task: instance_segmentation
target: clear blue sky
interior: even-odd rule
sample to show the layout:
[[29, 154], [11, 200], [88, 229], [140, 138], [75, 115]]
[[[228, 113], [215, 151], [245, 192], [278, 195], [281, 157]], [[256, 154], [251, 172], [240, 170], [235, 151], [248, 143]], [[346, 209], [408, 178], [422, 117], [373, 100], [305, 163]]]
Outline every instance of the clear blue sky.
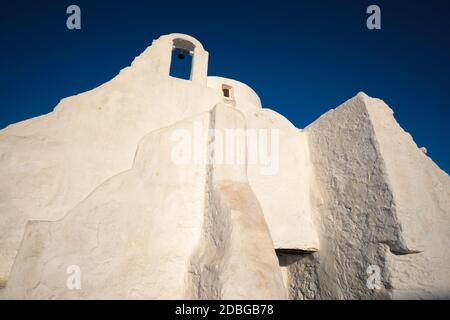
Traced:
[[[335, 107], [360, 91], [385, 100], [394, 110], [396, 118], [404, 129], [412, 134], [418, 145], [427, 147], [429, 154], [442, 169], [450, 173], [449, 122], [450, 104], [450, 0], [411, 1], [401, 0], [380, 1], [334, 0], [287, 0], [167, 1], [105, 1], [56, 1], [42, 0], [3, 2], [0, 9], [0, 63], [1, 73], [0, 100], [0, 129], [11, 123], [50, 112], [62, 98], [91, 89], [111, 79], [160, 35], [174, 32], [187, 33], [199, 39], [210, 54], [209, 74], [237, 79], [250, 85], [260, 96], [264, 105], [284, 115], [298, 127], [303, 128], [330, 109]], [[382, 11], [382, 31], [369, 31], [366, 27], [366, 7], [371, 4], [378, 4]], [[82, 31], [69, 31], [66, 27], [66, 7], [71, 4], [80, 5], [82, 13]]]

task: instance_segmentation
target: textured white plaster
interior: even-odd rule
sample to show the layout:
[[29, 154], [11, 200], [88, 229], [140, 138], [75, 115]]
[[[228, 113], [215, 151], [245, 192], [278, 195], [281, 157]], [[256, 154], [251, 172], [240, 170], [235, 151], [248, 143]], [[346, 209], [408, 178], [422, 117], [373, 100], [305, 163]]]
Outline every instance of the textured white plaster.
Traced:
[[[398, 125], [388, 105], [362, 93], [322, 116], [304, 130], [297, 129], [284, 117], [262, 106], [258, 95], [245, 84], [230, 79], [207, 76], [208, 54], [197, 40], [187, 35], [171, 34], [159, 38], [115, 78], [93, 90], [62, 100], [52, 113], [14, 124], [0, 131], [0, 288], [0, 298], [40, 298], [233, 299], [321, 299], [448, 298], [450, 293], [450, 253], [447, 247], [450, 240], [450, 180]], [[195, 124], [217, 130], [278, 130], [279, 147], [272, 145], [271, 154], [277, 156], [278, 166], [274, 174], [263, 174], [267, 164], [251, 163], [253, 141], [247, 136], [244, 146], [245, 163], [207, 163], [207, 157], [220, 151], [215, 136], [210, 133], [196, 142], [203, 147], [199, 156], [206, 161], [176, 164], [172, 157], [174, 133], [180, 130], [192, 131]], [[172, 47], [187, 40], [194, 46], [191, 81], [169, 77]], [[67, 266], [78, 265], [81, 271], [81, 290], [71, 290], [66, 287]], [[367, 267], [380, 266], [382, 288], [377, 291], [367, 287]], [[231, 100], [223, 97], [222, 85], [233, 88]]]

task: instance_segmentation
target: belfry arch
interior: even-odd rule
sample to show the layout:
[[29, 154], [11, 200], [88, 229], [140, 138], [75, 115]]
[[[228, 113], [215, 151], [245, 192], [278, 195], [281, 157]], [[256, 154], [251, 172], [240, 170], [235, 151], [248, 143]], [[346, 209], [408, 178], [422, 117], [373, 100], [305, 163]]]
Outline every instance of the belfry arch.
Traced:
[[170, 76], [173, 57], [174, 58], [178, 59], [178, 54], [183, 54], [185, 58], [192, 59], [190, 69], [188, 80], [206, 87], [207, 81], [208, 57], [208, 52], [204, 50], [202, 45], [198, 40], [188, 35], [175, 33], [163, 36], [162, 36], [153, 42], [152, 48], [157, 55], [155, 59], [159, 60], [158, 65], [159, 63], [158, 70], [168, 76]]
[[192, 80], [192, 72], [193, 60], [195, 52], [195, 45], [191, 42], [187, 40], [181, 38], [177, 38], [173, 40], [171, 59], [170, 72], [170, 76], [187, 80]]

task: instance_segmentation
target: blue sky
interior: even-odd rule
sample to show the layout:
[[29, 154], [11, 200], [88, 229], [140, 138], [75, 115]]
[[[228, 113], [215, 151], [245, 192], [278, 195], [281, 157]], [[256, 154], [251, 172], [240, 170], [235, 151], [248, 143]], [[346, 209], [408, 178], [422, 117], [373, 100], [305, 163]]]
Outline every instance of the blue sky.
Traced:
[[[19, 1], [2, 3], [0, 13], [0, 100], [0, 129], [12, 123], [50, 112], [61, 99], [96, 87], [112, 78], [160, 35], [174, 32], [187, 33], [199, 39], [210, 54], [209, 74], [236, 79], [250, 85], [260, 96], [264, 105], [284, 115], [299, 128], [303, 128], [330, 109], [337, 106], [360, 91], [385, 100], [394, 110], [396, 119], [405, 130], [411, 133], [418, 145], [427, 147], [429, 156], [445, 171], [450, 172], [449, 124], [450, 112], [450, 0], [413, 1], [397, 0], [383, 1], [347, 0], [209, 1], [132, 1], [101, 0], [97, 1]], [[78, 4], [82, 13], [82, 30], [72, 32], [66, 28], [66, 8], [71, 4]], [[371, 31], [366, 28], [366, 8], [371, 4], [380, 5], [382, 14], [382, 30]]]

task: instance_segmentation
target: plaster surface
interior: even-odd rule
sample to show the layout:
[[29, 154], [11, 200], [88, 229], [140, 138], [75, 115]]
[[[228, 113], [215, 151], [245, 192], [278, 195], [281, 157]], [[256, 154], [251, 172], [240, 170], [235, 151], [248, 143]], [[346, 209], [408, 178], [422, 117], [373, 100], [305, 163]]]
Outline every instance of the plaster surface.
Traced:
[[[208, 53], [196, 39], [184, 34], [170, 34], [159, 38], [112, 80], [93, 90], [63, 99], [51, 113], [11, 125], [0, 131], [0, 298], [53, 299], [346, 299], [450, 298], [450, 180], [396, 122], [392, 111], [384, 102], [361, 93], [321, 117], [303, 130], [296, 128], [283, 116], [263, 106], [257, 94], [248, 86], [236, 80], [207, 76]], [[241, 162], [212, 162], [208, 160], [224, 151], [217, 132], [244, 132], [240, 146], [244, 156]], [[194, 57], [190, 80], [169, 77], [171, 52], [174, 47], [187, 48]], [[195, 161], [174, 163], [174, 143], [187, 137], [196, 146]], [[74, 265], [81, 269], [81, 288], [73, 291], [67, 287], [67, 268]], [[262, 151], [267, 161], [253, 161], [262, 149], [256, 149], [252, 134], [268, 139], [270, 148]], [[368, 285], [370, 265], [380, 269], [379, 287], [374, 291]], [[196, 136], [197, 126], [208, 129], [204, 135]], [[231, 88], [231, 97], [225, 97], [222, 88]]]

